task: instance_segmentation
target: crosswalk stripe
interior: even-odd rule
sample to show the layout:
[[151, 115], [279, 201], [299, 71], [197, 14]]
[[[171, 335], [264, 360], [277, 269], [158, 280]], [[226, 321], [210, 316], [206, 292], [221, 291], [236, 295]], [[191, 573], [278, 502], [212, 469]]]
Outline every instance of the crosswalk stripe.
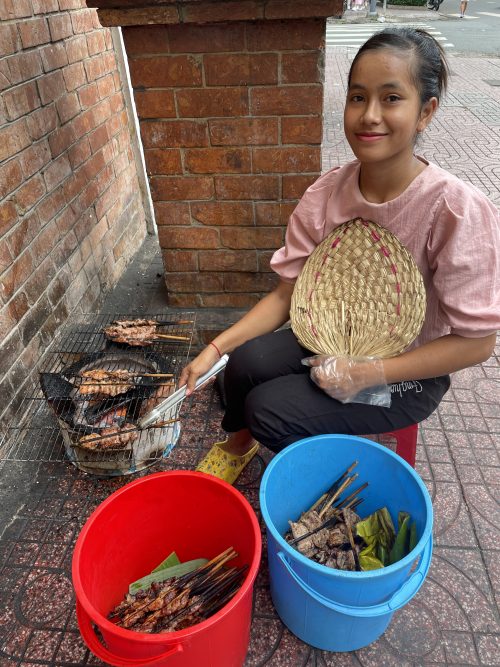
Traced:
[[494, 17], [499, 18], [500, 18], [500, 13], [484, 12], [476, 12], [481, 15]]
[[[326, 46], [338, 46], [358, 48], [372, 35], [388, 27], [386, 24], [379, 25], [361, 24], [347, 24], [337, 25], [329, 23], [326, 29]], [[419, 27], [424, 29], [432, 35], [441, 43], [444, 48], [451, 48], [455, 46], [440, 32], [436, 30], [431, 26], [421, 23], [415, 23], [411, 24], [404, 24], [415, 28]]]

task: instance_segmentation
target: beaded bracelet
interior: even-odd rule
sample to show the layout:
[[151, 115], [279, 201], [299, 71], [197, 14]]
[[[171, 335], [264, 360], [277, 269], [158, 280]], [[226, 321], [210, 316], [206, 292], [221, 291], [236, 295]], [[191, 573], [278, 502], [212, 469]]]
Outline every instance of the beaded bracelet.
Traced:
[[214, 342], [210, 342], [209, 345], [211, 345], [217, 352], [219, 356], [219, 358], [222, 358], [222, 355], [218, 347]]

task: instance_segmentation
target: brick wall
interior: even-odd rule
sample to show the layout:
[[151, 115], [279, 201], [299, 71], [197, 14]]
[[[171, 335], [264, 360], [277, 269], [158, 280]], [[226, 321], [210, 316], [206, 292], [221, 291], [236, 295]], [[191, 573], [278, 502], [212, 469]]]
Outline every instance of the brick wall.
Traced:
[[114, 284], [145, 235], [144, 215], [131, 148], [129, 126], [110, 31], [100, 27], [95, 9], [87, 9], [83, 0], [1, 0], [0, 7], [0, 393], [0, 422], [7, 423], [20, 397], [31, 384], [34, 367], [59, 326], [71, 314], [91, 311], [98, 305], [103, 293]]
[[[325, 19], [313, 16], [317, 7], [305, 8], [312, 16], [296, 19], [304, 13], [304, 2], [298, 12], [296, 3], [279, 3], [280, 19], [239, 21], [238, 6], [252, 20], [262, 5], [232, 2], [230, 8], [222, 2], [178, 5], [183, 12], [182, 24], [124, 27], [123, 32], [141, 128], [141, 133], [164, 261], [170, 305], [186, 307], [250, 307], [276, 284], [276, 276], [270, 271], [269, 260], [274, 250], [282, 245], [287, 219], [305, 189], [319, 175], [322, 128], [323, 67]], [[154, 9], [125, 10], [100, 11], [100, 17], [119, 22], [155, 20]], [[231, 14], [230, 23], [209, 23]], [[160, 11], [175, 11], [168, 5]], [[324, 2], [323, 15], [329, 15]], [[170, 22], [182, 20], [172, 16]]]

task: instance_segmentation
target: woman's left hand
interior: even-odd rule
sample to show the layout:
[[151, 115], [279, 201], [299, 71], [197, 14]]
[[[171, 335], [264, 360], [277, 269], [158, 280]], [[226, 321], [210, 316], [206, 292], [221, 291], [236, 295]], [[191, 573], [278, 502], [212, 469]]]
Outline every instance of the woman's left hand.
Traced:
[[302, 360], [303, 364], [311, 367], [311, 379], [327, 394], [343, 403], [349, 403], [363, 390], [369, 387], [386, 385], [383, 362], [379, 358], [363, 357], [349, 357], [345, 356], [337, 357], [322, 355], [316, 355]]

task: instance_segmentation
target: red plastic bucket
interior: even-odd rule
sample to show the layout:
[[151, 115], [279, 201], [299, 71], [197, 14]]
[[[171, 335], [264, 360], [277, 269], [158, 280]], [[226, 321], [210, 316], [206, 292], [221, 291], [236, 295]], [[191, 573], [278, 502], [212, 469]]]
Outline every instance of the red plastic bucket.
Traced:
[[[242, 494], [226, 483], [208, 475], [187, 471], [174, 471], [151, 475], [130, 483], [114, 493], [95, 510], [82, 529], [73, 553], [72, 574], [76, 597], [78, 623], [83, 639], [91, 651], [103, 661], [117, 667], [136, 667], [150, 665], [165, 665], [169, 667], [238, 667], [243, 664], [248, 647], [251, 620], [253, 588], [261, 558], [261, 533], [256, 515]], [[120, 628], [107, 619], [107, 615], [122, 599], [130, 583], [151, 571], [171, 552], [175, 550], [181, 562], [200, 557], [213, 558], [231, 545], [240, 555], [230, 564], [250, 566], [240, 591], [219, 612], [201, 623], [180, 631], [161, 634], [146, 634]], [[99, 629], [107, 647], [97, 637], [93, 624]]]

